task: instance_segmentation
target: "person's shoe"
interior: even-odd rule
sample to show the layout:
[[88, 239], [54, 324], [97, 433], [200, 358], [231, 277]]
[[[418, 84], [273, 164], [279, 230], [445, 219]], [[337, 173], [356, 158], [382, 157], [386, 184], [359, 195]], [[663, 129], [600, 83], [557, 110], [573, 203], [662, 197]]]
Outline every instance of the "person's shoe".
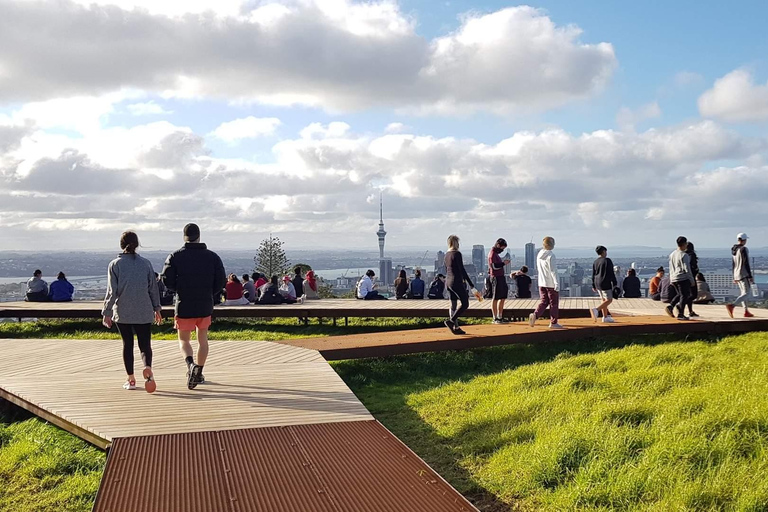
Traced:
[[554, 330], [565, 329], [565, 327], [558, 323], [550, 323], [549, 328]]
[[672, 306], [666, 306], [665, 309], [665, 311], [669, 317], [674, 318], [674, 311]]
[[492, 324], [496, 325], [500, 325], [504, 323], [504, 322], [500, 319], [497, 318], [492, 321]]
[[689, 317], [692, 318], [696, 318], [700, 316], [698, 314], [694, 312], [690, 312]]
[[195, 389], [200, 382], [200, 378], [202, 374], [201, 366], [194, 364], [191, 368], [187, 380], [187, 386], [189, 390]]
[[130, 390], [135, 390], [136, 388], [136, 384], [135, 380], [126, 380], [126, 381], [123, 385], [123, 389]]
[[467, 333], [464, 330], [457, 326], [456, 328], [452, 330], [453, 334], [456, 335], [463, 335]]
[[501, 322], [506, 324], [507, 323], [511, 323], [511, 321], [507, 318], [503, 317], [499, 320], [501, 320]]
[[754, 316], [755, 315], [748, 311], [745, 311], [744, 316], [744, 318], [753, 318]]
[[728, 304], [725, 306], [730, 317], [730, 318], [734, 318], [734, 312], [735, 306], [731, 304]]
[[602, 323], [615, 323], [614, 319], [610, 315], [602, 318]]
[[205, 384], [206, 382], [204, 375], [201, 372], [198, 380], [198, 384]]
[[598, 321], [599, 313], [598, 309], [596, 308], [590, 308], [590, 314], [592, 318], [595, 323]]
[[149, 368], [145, 368], [143, 371], [143, 376], [145, 380], [145, 390], [150, 394], [155, 392], [157, 387], [154, 378], [152, 370]]
[[450, 332], [453, 332], [455, 328], [455, 324], [450, 320], [446, 320], [445, 322], [444, 320], [444, 325], [452, 331]]
[[536, 320], [536, 316], [535, 313], [531, 313], [529, 316], [529, 324], [531, 327], [535, 327]]
[[677, 320], [682, 321], [688, 321], [689, 319], [689, 318], [683, 315], [678, 315], [677, 318]]

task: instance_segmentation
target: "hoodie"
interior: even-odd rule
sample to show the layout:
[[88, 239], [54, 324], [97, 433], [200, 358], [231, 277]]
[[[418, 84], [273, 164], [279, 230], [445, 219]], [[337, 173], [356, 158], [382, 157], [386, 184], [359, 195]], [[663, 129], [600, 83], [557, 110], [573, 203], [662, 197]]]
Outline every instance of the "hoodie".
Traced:
[[540, 288], [553, 288], [559, 292], [559, 281], [557, 273], [556, 260], [554, 253], [551, 250], [541, 249], [537, 256], [538, 284]]
[[739, 281], [753, 278], [749, 261], [749, 251], [745, 245], [736, 244], [732, 247], [733, 267], [734, 280]]

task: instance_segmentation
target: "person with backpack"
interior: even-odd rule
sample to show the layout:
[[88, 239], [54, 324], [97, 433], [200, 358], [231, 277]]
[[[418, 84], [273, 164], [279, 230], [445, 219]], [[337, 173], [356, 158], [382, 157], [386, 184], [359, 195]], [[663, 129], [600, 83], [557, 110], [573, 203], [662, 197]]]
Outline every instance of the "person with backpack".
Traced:
[[504, 305], [509, 293], [504, 267], [510, 263], [509, 259], [502, 260], [500, 255], [507, 247], [507, 242], [502, 238], [498, 238], [488, 255], [488, 274], [490, 278], [491, 292], [488, 298], [492, 298], [492, 306], [493, 324], [500, 324], [509, 322], [503, 315]]
[[428, 299], [436, 300], [440, 300], [445, 298], [445, 281], [446, 277], [440, 273], [435, 276], [435, 277], [431, 283], [428, 294]]
[[748, 238], [747, 233], [739, 233], [737, 236], [737, 242], [732, 248], [732, 263], [734, 283], [738, 285], [741, 293], [733, 302], [726, 305], [727, 312], [732, 319], [734, 315], [735, 306], [739, 304], [743, 305], [745, 318], [751, 318], [755, 316], [749, 311], [747, 300], [749, 295], [750, 286], [754, 284], [754, 280], [749, 260], [749, 252], [746, 246]]
[[612, 260], [607, 257], [607, 248], [601, 245], [596, 247], [597, 258], [593, 263], [593, 271], [592, 275], [593, 291], [597, 292], [603, 302], [596, 308], [589, 309], [595, 323], [602, 312], [602, 323], [613, 323], [614, 321], [608, 308], [612, 302], [614, 297], [614, 289], [617, 285], [617, 281]]

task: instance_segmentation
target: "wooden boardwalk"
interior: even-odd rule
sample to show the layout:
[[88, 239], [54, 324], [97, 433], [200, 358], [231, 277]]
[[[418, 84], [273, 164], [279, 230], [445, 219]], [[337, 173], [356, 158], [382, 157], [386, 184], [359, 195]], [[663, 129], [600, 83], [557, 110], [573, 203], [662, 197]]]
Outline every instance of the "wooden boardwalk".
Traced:
[[[136, 391], [125, 391], [121, 386], [125, 379], [120, 342], [97, 340], [0, 340], [0, 354], [4, 367], [0, 375], [0, 395], [101, 447], [107, 447], [114, 438], [259, 427], [370, 420], [371, 415], [317, 351], [266, 342], [212, 341], [210, 356], [204, 372], [208, 382], [191, 391], [186, 388], [186, 369], [176, 341], [157, 341], [153, 343], [154, 369], [159, 389], [151, 395], [142, 390], [141, 378]], [[136, 352], [137, 374], [140, 368], [140, 360]]]

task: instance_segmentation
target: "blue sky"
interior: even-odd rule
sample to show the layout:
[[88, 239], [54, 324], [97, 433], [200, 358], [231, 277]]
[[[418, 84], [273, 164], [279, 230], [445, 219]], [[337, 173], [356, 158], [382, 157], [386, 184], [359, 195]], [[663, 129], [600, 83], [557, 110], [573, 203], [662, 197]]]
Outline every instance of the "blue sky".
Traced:
[[[331, 238], [362, 248], [376, 222], [375, 196], [385, 193], [393, 246], [412, 246], [415, 238], [436, 246], [452, 228], [482, 238], [556, 234], [569, 245], [583, 245], [585, 236], [613, 244], [665, 245], [656, 239], [690, 231], [707, 246], [727, 245], [735, 232], [747, 229], [768, 238], [762, 219], [768, 187], [768, 39], [763, 35], [768, 3], [666, 2], [550, 1], [527, 5], [504, 2], [372, 2], [303, 0], [158, 3], [147, 0], [116, 0], [41, 2], [0, 0], [0, 9], [9, 14], [0, 23], [0, 188], [6, 207], [0, 211], [0, 233], [12, 248], [22, 248], [42, 234], [54, 241], [66, 229], [86, 248], [104, 248], [100, 236], [113, 237], [128, 225], [143, 230], [156, 246], [192, 215], [209, 225], [216, 241], [238, 248], [269, 232], [281, 233], [290, 245], [332, 246]], [[45, 27], [35, 40], [24, 41], [25, 28]]]

